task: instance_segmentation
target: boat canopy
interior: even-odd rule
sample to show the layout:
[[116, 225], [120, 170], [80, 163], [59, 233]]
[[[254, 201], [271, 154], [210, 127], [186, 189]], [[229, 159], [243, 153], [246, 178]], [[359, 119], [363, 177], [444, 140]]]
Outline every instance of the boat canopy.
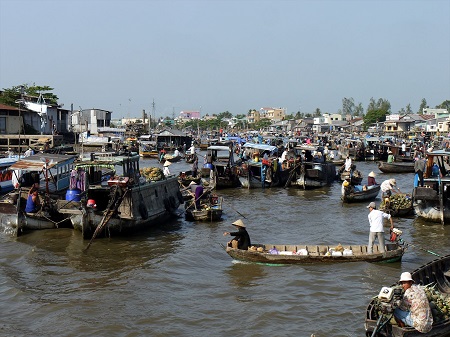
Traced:
[[227, 151], [231, 152], [231, 148], [227, 146], [213, 145], [214, 146], [210, 146], [206, 149], [209, 150], [226, 151]]
[[34, 171], [38, 171], [42, 170], [47, 161], [47, 169], [57, 168], [66, 165], [72, 164], [75, 160], [77, 156], [72, 156], [57, 154], [51, 154], [47, 153], [45, 154], [38, 154], [23, 158], [17, 161], [17, 162], [10, 166], [10, 169], [15, 170]]
[[248, 148], [256, 149], [262, 151], [268, 151], [272, 154], [278, 151], [278, 148], [275, 146], [265, 144], [247, 143], [243, 145], [243, 147]]

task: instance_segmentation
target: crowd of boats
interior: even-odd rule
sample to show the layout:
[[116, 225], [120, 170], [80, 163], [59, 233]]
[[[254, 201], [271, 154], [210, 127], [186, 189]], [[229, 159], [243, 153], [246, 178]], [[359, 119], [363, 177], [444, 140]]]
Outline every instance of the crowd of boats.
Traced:
[[[88, 247], [96, 237], [114, 235], [149, 227], [170, 217], [180, 214], [180, 205], [184, 204], [184, 213], [187, 220], [216, 221], [221, 219], [223, 212], [223, 199], [220, 195], [220, 188], [321, 188], [337, 182], [342, 184], [341, 202], [368, 202], [382, 193], [382, 209], [394, 216], [415, 215], [445, 225], [450, 218], [450, 172], [448, 147], [407, 140], [394, 141], [371, 137], [363, 141], [351, 138], [341, 139], [329, 138], [298, 139], [281, 142], [276, 138], [265, 140], [260, 138], [237, 142], [229, 139], [222, 139], [201, 149], [198, 143], [193, 143], [187, 148], [154, 148], [140, 146], [139, 151], [91, 153], [87, 158], [72, 154], [38, 153], [19, 158], [10, 155], [0, 160], [1, 173], [0, 228], [3, 232], [14, 236], [21, 235], [30, 230], [70, 227], [81, 232], [84, 239], [89, 240]], [[255, 244], [247, 249], [224, 247], [227, 253], [235, 259], [261, 263], [291, 264], [366, 261], [370, 262], [399, 261], [405, 252], [406, 247], [398, 232], [387, 245], [384, 253], [377, 245], [370, 254], [366, 245], [353, 245], [337, 247], [297, 244]], [[380, 171], [399, 174], [416, 172], [418, 160], [424, 160], [423, 182], [416, 180], [411, 194], [402, 194], [402, 200], [384, 195], [382, 185], [375, 182], [375, 173], [371, 172], [366, 180], [356, 167], [359, 160], [375, 160]], [[381, 324], [380, 304], [370, 302], [367, 313], [366, 330], [369, 336], [409, 336], [410, 330], [400, 328], [390, 321]], [[412, 274], [422, 283], [438, 282], [440, 291], [446, 294], [450, 288], [449, 279], [450, 267], [446, 258], [435, 263], [439, 268], [426, 267]], [[168, 169], [170, 164], [181, 160], [192, 164], [192, 170], [172, 175]], [[158, 167], [140, 167], [140, 157], [153, 156], [159, 161]], [[447, 315], [432, 331], [450, 329], [450, 322]], [[395, 186], [395, 179], [391, 179], [390, 184]]]

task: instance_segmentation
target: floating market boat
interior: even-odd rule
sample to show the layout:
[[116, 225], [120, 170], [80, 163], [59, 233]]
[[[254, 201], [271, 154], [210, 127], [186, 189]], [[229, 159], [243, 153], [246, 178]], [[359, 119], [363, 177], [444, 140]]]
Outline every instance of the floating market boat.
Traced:
[[[9, 167], [19, 183], [19, 187], [7, 194], [0, 202], [0, 225], [4, 231], [13, 236], [17, 236], [28, 230], [59, 228], [67, 220], [67, 216], [58, 212], [57, 204], [58, 200], [64, 200], [69, 186], [70, 179], [70, 175], [76, 156], [53, 154], [36, 154], [19, 160]], [[39, 185], [39, 198], [41, 206], [37, 212], [33, 213], [24, 212], [29, 192], [33, 185]]]
[[431, 331], [426, 333], [422, 333], [411, 327], [399, 327], [392, 317], [392, 312], [396, 306], [395, 301], [401, 296], [401, 288], [397, 292], [398, 286], [394, 284], [391, 288], [387, 287], [383, 287], [384, 292], [371, 300], [367, 308], [366, 313], [365, 324], [366, 336], [401, 337], [417, 337], [446, 336], [450, 336], [450, 322], [448, 309], [446, 309], [450, 304], [449, 298], [450, 294], [450, 255], [446, 255], [428, 263], [420, 267], [411, 273], [412, 278], [416, 284], [426, 286], [425, 291], [430, 302], [430, 306], [433, 312], [433, 325]]
[[[282, 170], [279, 164], [277, 154], [279, 149], [275, 146], [264, 144], [247, 143], [243, 145], [244, 149], [252, 154], [252, 158], [247, 161], [242, 163], [238, 171], [240, 183], [245, 188], [266, 188], [280, 186], [284, 186], [288, 178], [290, 173], [289, 169]], [[264, 153], [267, 153], [267, 159], [264, 159]]]
[[389, 198], [389, 202], [386, 202], [386, 200], [381, 201], [379, 209], [382, 211], [387, 213], [395, 217], [399, 217], [412, 215], [414, 212], [411, 195], [407, 194], [394, 194]]
[[224, 188], [236, 187], [240, 186], [238, 171], [238, 166], [234, 158], [234, 153], [232, 144], [228, 145], [215, 145], [207, 147], [206, 162], [202, 170], [202, 175], [207, 175], [210, 176], [210, 186], [217, 189]]
[[414, 173], [414, 162], [396, 162], [390, 163], [379, 161], [377, 163], [379, 170], [385, 173]]
[[293, 163], [288, 164], [292, 165], [290, 174], [285, 185], [288, 186], [290, 185], [305, 189], [319, 188], [330, 185], [334, 181], [336, 180], [336, 167], [333, 163], [325, 161], [325, 157], [323, 154], [323, 147], [311, 145], [301, 145], [293, 148], [295, 158], [296, 158]]
[[354, 185], [356, 186], [349, 185], [348, 188], [345, 188], [341, 196], [341, 200], [345, 203], [362, 202], [366, 201], [373, 200], [378, 196], [380, 189], [380, 185], [365, 186], [361, 185]]
[[58, 212], [68, 214], [74, 228], [81, 231], [85, 239], [93, 239], [104, 230], [107, 235], [124, 233], [150, 227], [158, 222], [176, 214], [179, 205], [184, 202], [179, 187], [177, 176], [164, 177], [160, 168], [149, 168], [139, 169], [139, 154], [134, 156], [112, 157], [109, 162], [101, 161], [82, 162], [79, 167], [83, 168], [88, 174], [88, 179], [92, 179], [90, 172], [99, 172], [102, 166], [109, 165], [121, 166], [123, 172], [120, 176], [114, 175], [107, 180], [101, 179], [89, 185], [81, 201], [61, 204]]
[[[424, 187], [419, 186], [414, 188], [412, 195], [414, 209], [417, 216], [426, 220], [434, 222], [440, 222], [443, 226], [450, 221], [450, 176], [444, 164], [444, 158], [450, 155], [450, 152], [443, 150], [440, 150], [427, 153], [427, 165], [424, 174]], [[439, 170], [437, 174], [433, 174], [433, 163], [437, 163]]]
[[387, 243], [385, 253], [380, 253], [378, 245], [374, 245], [372, 254], [367, 254], [367, 245], [355, 245], [341, 246], [343, 251], [336, 251], [335, 247], [327, 245], [285, 245], [263, 244], [257, 244], [245, 250], [229, 247], [224, 247], [227, 253], [234, 259], [251, 262], [277, 264], [296, 264], [329, 263], [354, 262], [360, 261], [373, 262], [395, 262], [400, 261], [404, 253], [404, 247], [397, 243]]
[[219, 197], [215, 194], [208, 193], [208, 195], [204, 198], [200, 199], [199, 207], [197, 207], [194, 199], [193, 198], [185, 203], [186, 206], [185, 213], [186, 220], [197, 221], [216, 221], [221, 220], [223, 212], [222, 206], [223, 198]]
[[13, 175], [13, 171], [9, 169], [11, 165], [12, 165], [17, 162], [18, 158], [19, 157], [13, 156], [15, 157], [1, 158], [0, 159], [0, 195], [3, 195], [8, 193], [12, 191], [14, 188], [12, 180]]

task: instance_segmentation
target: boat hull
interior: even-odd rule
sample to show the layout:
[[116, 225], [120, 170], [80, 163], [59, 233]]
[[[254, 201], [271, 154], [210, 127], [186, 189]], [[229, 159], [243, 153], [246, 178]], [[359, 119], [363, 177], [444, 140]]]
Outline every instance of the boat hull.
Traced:
[[[272, 264], [301, 264], [332, 263], [355, 262], [361, 261], [372, 262], [396, 262], [401, 260], [404, 252], [404, 248], [396, 244], [387, 244], [385, 253], [380, 253], [377, 245], [374, 245], [374, 254], [367, 254], [367, 246], [348, 246], [342, 248], [352, 250], [352, 255], [339, 255], [328, 254], [330, 251], [330, 246], [320, 245], [284, 245], [258, 244], [253, 247], [262, 247], [265, 252], [260, 252], [253, 250], [243, 250], [229, 247], [225, 247], [226, 252], [234, 259], [250, 262]], [[309, 255], [301, 255], [292, 253], [306, 250]], [[280, 254], [272, 254], [268, 252], [274, 247]]]
[[[447, 255], [430, 262], [422, 266], [411, 273], [412, 278], [416, 284], [424, 285], [435, 284], [437, 291], [445, 297], [449, 295], [450, 291], [450, 282], [446, 274], [450, 268], [450, 255]], [[397, 325], [391, 325], [389, 321], [381, 329], [375, 336], [394, 337], [429, 337], [446, 336], [450, 335], [450, 319], [435, 321], [430, 332], [422, 333], [411, 327], [406, 327], [402, 328]], [[375, 299], [372, 299], [367, 307], [365, 323], [366, 336], [372, 336], [374, 331], [378, 325], [379, 313], [380, 311]]]
[[[184, 202], [183, 198], [179, 189], [179, 185], [177, 177], [170, 177], [160, 181], [148, 182], [142, 185], [125, 188], [121, 193], [126, 193], [123, 197], [117, 211], [113, 213], [104, 226], [104, 233], [111, 234], [116, 234], [125, 233], [152, 227], [157, 223], [176, 215], [179, 205]], [[90, 239], [98, 226], [104, 220], [105, 214], [105, 210], [98, 210], [81, 205], [79, 208], [75, 207], [60, 208], [60, 212], [71, 214], [70, 220], [74, 229], [81, 231], [84, 239]], [[88, 192], [91, 193], [97, 193], [95, 196], [96, 200], [108, 197], [111, 191], [108, 187], [100, 191], [98, 190]]]
[[414, 162], [398, 162], [390, 163], [378, 161], [377, 165], [380, 171], [384, 173], [413, 173], [415, 172], [414, 167]]
[[373, 200], [378, 196], [380, 189], [380, 185], [373, 185], [375, 186], [370, 186], [367, 190], [363, 190], [352, 192], [349, 194], [345, 194], [341, 196], [341, 200], [345, 203], [363, 202], [371, 200]]

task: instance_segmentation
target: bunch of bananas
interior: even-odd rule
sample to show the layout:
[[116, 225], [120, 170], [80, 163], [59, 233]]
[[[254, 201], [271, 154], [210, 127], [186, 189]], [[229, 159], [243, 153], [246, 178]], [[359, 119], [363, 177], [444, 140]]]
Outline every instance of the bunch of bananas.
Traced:
[[142, 177], [143, 177], [148, 181], [158, 181], [163, 179], [164, 175], [163, 176], [163, 172], [160, 168], [154, 167], [145, 167], [147, 168], [140, 169], [140, 173]]

